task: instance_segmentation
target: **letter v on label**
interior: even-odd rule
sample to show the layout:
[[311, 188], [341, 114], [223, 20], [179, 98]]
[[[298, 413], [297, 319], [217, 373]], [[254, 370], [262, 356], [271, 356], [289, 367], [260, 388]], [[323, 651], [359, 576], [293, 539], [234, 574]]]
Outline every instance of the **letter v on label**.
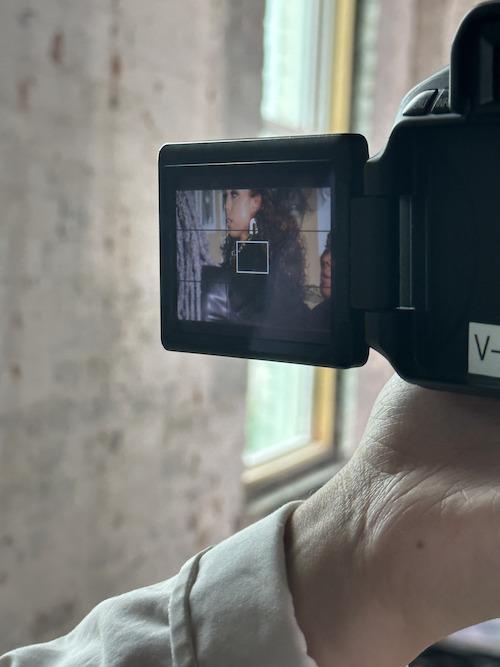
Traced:
[[487, 336], [484, 346], [481, 348], [480, 342], [477, 334], [474, 335], [474, 336], [481, 361], [484, 361], [488, 348], [490, 341], [491, 336]]

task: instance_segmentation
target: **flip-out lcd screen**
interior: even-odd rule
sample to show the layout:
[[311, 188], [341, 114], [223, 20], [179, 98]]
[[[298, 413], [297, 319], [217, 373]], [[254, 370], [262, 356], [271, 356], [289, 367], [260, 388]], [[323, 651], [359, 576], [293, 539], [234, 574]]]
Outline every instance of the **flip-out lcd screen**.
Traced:
[[319, 365], [354, 365], [364, 362], [367, 354], [362, 315], [352, 310], [350, 299], [350, 200], [360, 192], [367, 153], [366, 141], [358, 135], [332, 135], [164, 145], [159, 156], [160, 195], [160, 259], [162, 314], [162, 341], [165, 349], [241, 357], [288, 361]]

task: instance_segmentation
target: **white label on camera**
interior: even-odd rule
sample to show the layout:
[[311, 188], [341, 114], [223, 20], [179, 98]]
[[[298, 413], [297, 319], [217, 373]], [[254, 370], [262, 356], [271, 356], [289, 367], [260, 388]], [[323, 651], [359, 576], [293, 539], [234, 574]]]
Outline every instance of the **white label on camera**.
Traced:
[[468, 371], [471, 374], [500, 378], [500, 326], [470, 322], [469, 327]]

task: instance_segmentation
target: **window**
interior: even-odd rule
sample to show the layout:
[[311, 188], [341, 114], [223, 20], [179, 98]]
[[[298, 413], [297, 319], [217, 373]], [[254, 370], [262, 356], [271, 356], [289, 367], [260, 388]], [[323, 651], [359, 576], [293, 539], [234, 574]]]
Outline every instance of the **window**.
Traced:
[[[350, 0], [267, 0], [264, 24], [264, 58], [262, 82], [262, 105], [263, 135], [318, 133], [349, 130], [350, 117], [351, 76], [353, 53], [356, 3]], [[339, 375], [336, 371], [288, 364], [250, 360], [248, 367], [247, 417], [243, 481], [251, 497], [335, 462], [335, 408]]]
[[329, 104], [333, 42], [332, 33], [334, 26], [334, 2], [330, 0], [267, 0], [264, 28], [264, 61], [263, 74], [262, 115], [268, 134], [278, 134], [282, 130], [301, 133], [326, 131], [329, 125]]
[[261, 110], [265, 134], [344, 132], [350, 129], [352, 72], [354, 52], [354, 39], [357, 2], [353, 0], [267, 0], [264, 27], [264, 60]]
[[332, 371], [297, 365], [256, 361], [249, 364], [247, 419], [247, 439], [244, 455], [245, 469], [244, 480], [247, 485], [258, 486], [288, 476], [307, 465], [320, 463], [330, 458], [333, 439], [335, 392], [335, 383]]

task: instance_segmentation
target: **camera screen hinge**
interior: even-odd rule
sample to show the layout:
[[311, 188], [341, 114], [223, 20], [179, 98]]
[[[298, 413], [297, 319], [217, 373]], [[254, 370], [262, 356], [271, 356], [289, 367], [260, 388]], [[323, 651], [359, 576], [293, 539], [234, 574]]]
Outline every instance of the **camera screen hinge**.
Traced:
[[369, 311], [393, 310], [398, 306], [399, 290], [399, 199], [395, 197], [361, 197], [351, 199], [350, 251], [350, 291], [352, 308]]

